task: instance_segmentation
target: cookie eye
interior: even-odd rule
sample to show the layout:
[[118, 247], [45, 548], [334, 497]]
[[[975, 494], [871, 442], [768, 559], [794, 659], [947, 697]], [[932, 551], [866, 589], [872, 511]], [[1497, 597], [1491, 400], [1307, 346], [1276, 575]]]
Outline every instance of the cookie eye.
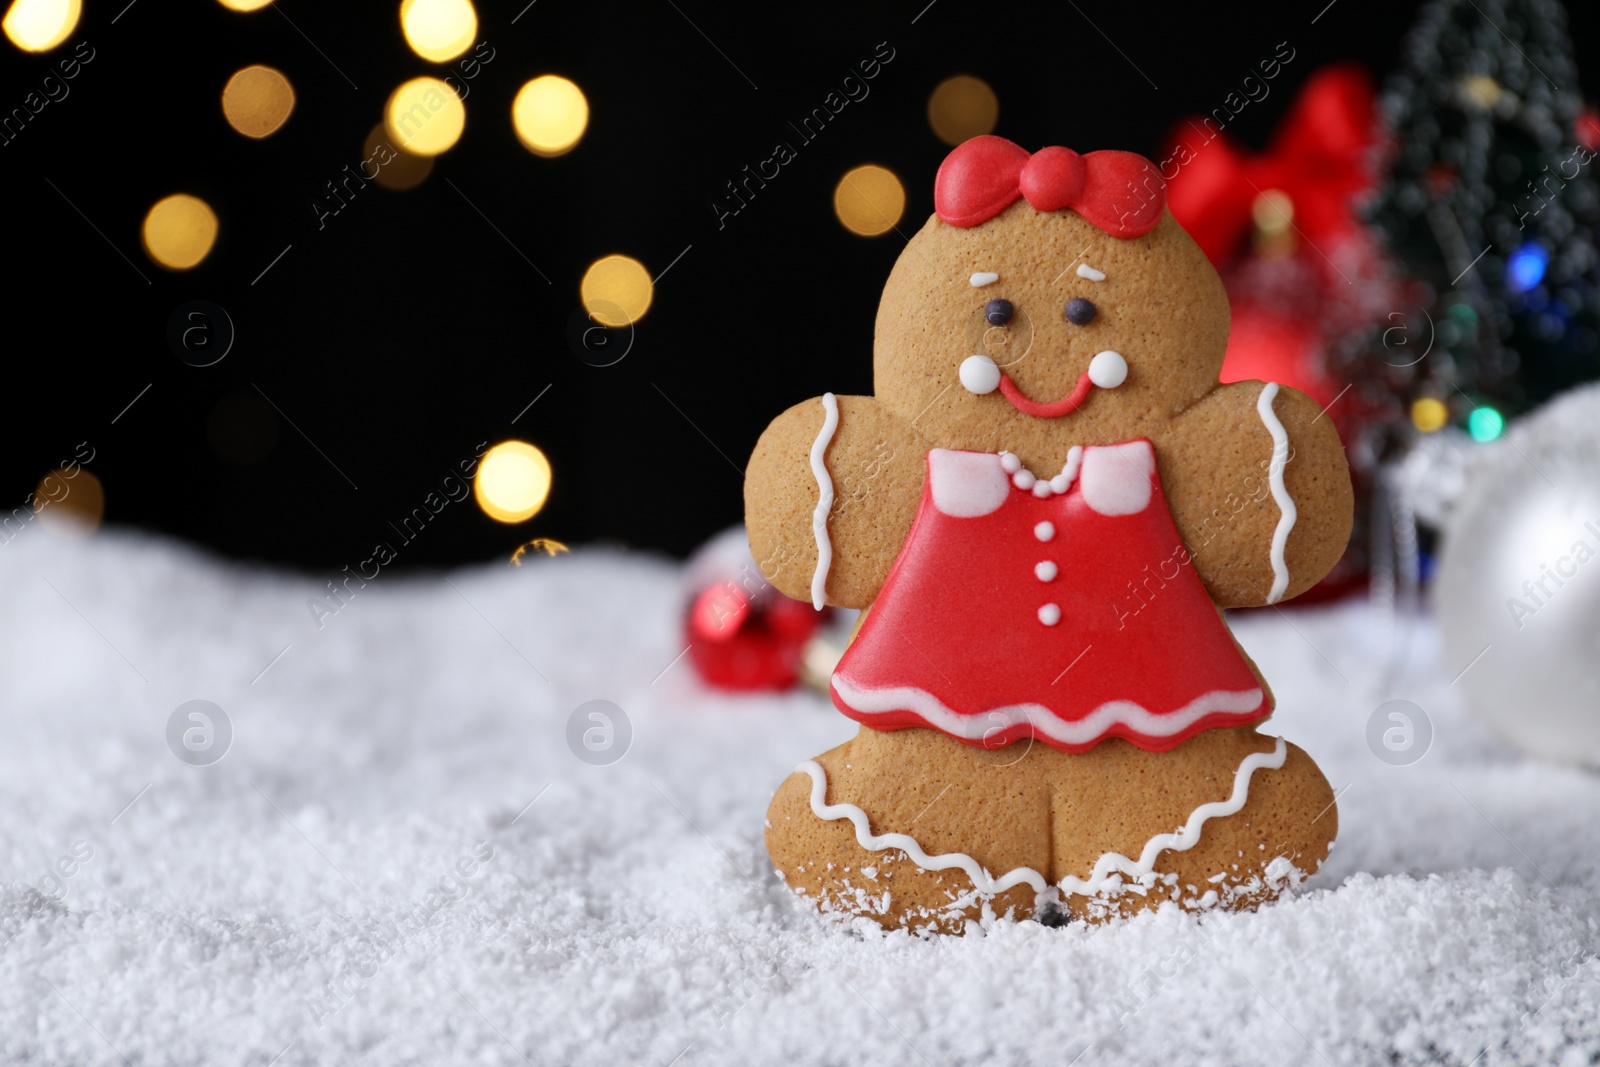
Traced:
[[1013, 318], [1014, 310], [1011, 302], [1004, 299], [993, 299], [986, 305], [984, 314], [987, 322], [991, 325], [999, 326], [1007, 324]]
[[1092, 302], [1084, 298], [1072, 298], [1065, 306], [1064, 315], [1069, 322], [1081, 326], [1086, 325], [1094, 319], [1097, 313], [1097, 309]]

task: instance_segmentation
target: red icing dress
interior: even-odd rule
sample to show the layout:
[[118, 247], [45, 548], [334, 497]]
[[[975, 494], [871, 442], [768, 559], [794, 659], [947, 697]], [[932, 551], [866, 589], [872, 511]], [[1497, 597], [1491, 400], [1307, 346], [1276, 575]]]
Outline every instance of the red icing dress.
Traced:
[[832, 700], [845, 715], [878, 730], [929, 726], [974, 745], [993, 748], [1030, 735], [1064, 752], [1081, 752], [1114, 735], [1151, 751], [1166, 751], [1205, 729], [1248, 724], [1270, 715], [1272, 705], [1199, 580], [1164, 503], [1151, 442], [1143, 438], [1117, 445], [1076, 450], [1059, 477], [1037, 480], [1010, 455], [931, 449], [924, 495], [913, 528], [866, 620], [832, 676]]

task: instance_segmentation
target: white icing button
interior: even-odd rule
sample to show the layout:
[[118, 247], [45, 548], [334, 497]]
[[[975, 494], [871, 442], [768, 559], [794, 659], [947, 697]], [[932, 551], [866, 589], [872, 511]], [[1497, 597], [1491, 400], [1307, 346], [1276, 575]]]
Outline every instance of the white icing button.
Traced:
[[1057, 564], [1052, 561], [1047, 560], [1039, 562], [1035, 567], [1034, 572], [1037, 578], [1042, 582], [1049, 582], [1055, 579], [1058, 574], [1058, 569]]
[[1094, 356], [1089, 365], [1088, 374], [1092, 383], [1101, 388], [1115, 388], [1123, 384], [1127, 377], [1128, 369], [1126, 361], [1122, 355], [1112, 350], [1105, 350]]
[[1052, 495], [1053, 488], [1052, 481], [1040, 480], [1036, 481], [1031, 490], [1035, 496], [1040, 499], [1044, 499]]
[[1047, 626], [1054, 626], [1060, 621], [1061, 613], [1059, 606], [1054, 603], [1047, 603], [1038, 609], [1038, 617], [1040, 622]]
[[976, 272], [971, 275], [969, 280], [972, 287], [983, 287], [994, 283], [1000, 279], [998, 273], [992, 272]]
[[1034, 531], [1036, 538], [1042, 542], [1048, 542], [1052, 540], [1055, 535], [1055, 528], [1053, 523], [1049, 521], [1042, 521], [1035, 526]]
[[1097, 282], [1105, 280], [1106, 275], [1102, 272], [1086, 264], [1080, 264], [1077, 268], [1076, 273], [1080, 277]]
[[1004, 471], [1008, 474], [1014, 474], [1020, 471], [1021, 467], [1021, 459], [1014, 454], [1009, 452], [1000, 452], [1001, 465]]
[[1018, 470], [1013, 474], [1012, 479], [1014, 485], [1018, 488], [1024, 490], [1031, 490], [1035, 484], [1036, 480], [1036, 476], [1029, 471], [1025, 470]]
[[993, 359], [986, 355], [976, 354], [964, 359], [959, 368], [959, 378], [962, 384], [968, 391], [978, 395], [990, 394], [999, 386], [1001, 374]]

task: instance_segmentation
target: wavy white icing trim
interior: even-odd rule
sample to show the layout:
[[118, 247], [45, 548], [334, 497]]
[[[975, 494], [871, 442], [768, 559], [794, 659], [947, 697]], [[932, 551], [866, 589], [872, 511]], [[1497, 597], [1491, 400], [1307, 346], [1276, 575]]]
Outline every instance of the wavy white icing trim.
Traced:
[[1018, 867], [995, 880], [969, 855], [955, 852], [931, 857], [911, 835], [899, 833], [871, 834], [869, 818], [861, 807], [851, 804], [825, 804], [827, 781], [825, 769], [814, 760], [805, 760], [796, 767], [796, 771], [808, 774], [812, 780], [810, 803], [813, 812], [818, 818], [829, 821], [847, 819], [854, 825], [857, 841], [863, 848], [873, 852], [895, 849], [903, 851], [920, 868], [935, 872], [956, 868], [963, 870], [981, 894], [999, 894], [1025, 882], [1037, 893], [1045, 893], [1048, 885], [1043, 875], [1029, 867]]
[[834, 490], [832, 481], [825, 464], [825, 453], [838, 426], [839, 415], [836, 397], [830, 392], [821, 397], [825, 412], [824, 422], [810, 450], [810, 465], [819, 490], [819, 499], [812, 516], [812, 528], [817, 550], [817, 561], [811, 585], [812, 602], [815, 609], [820, 610], [825, 606], [825, 587], [832, 560], [832, 549], [827, 527], [828, 516], [834, 501]]
[[1270, 556], [1274, 579], [1266, 601], [1268, 605], [1277, 603], [1286, 591], [1291, 577], [1284, 557], [1287, 540], [1297, 519], [1297, 506], [1285, 487], [1284, 473], [1288, 459], [1288, 437], [1285, 429], [1273, 410], [1273, 403], [1279, 390], [1278, 383], [1267, 383], [1258, 397], [1257, 411], [1273, 440], [1273, 452], [1269, 469], [1269, 477], [1272, 495], [1281, 513], [1272, 538]]
[[1107, 701], [1079, 721], [1064, 721], [1042, 704], [1032, 703], [1003, 706], [972, 715], [958, 714], [922, 688], [903, 686], [872, 688], [856, 686], [836, 671], [832, 679], [833, 689], [851, 709], [866, 717], [908, 710], [916, 714], [928, 725], [963, 740], [978, 740], [1023, 722], [1030, 722], [1037, 734], [1066, 745], [1084, 745], [1101, 738], [1113, 726], [1122, 725], [1148, 738], [1166, 738], [1182, 732], [1209, 714], [1220, 713], [1242, 714], [1259, 709], [1265, 696], [1259, 687], [1241, 691], [1217, 690], [1201, 695], [1183, 707], [1167, 713], [1154, 713], [1136, 702], [1124, 700]]
[[[1156, 835], [1146, 842], [1137, 861], [1115, 852], [1105, 853], [1096, 861], [1088, 880], [1069, 875], [1058, 884], [1064, 892], [1087, 896], [1098, 894], [1123, 875], [1137, 880], [1151, 875], [1162, 851], [1187, 851], [1199, 843], [1206, 821], [1239, 813], [1248, 801], [1250, 782], [1256, 769], [1280, 769], [1286, 760], [1287, 746], [1280, 736], [1271, 752], [1252, 753], [1244, 758], [1235, 773], [1232, 791], [1228, 800], [1204, 803], [1192, 811], [1184, 825], [1175, 832]], [[830, 821], [846, 818], [853, 824], [859, 846], [873, 852], [897, 849], [904, 852], [921, 869], [935, 871], [961, 868], [981, 894], [999, 894], [1019, 884], [1028, 884], [1038, 895], [1050, 888], [1043, 875], [1031, 867], [1017, 867], [996, 880], [969, 855], [955, 852], [931, 857], [912, 836], [899, 833], [871, 834], [869, 818], [861, 807], [847, 803], [826, 804], [827, 772], [815, 760], [805, 760], [795, 770], [811, 776], [810, 807], [818, 818]]]
[[1227, 800], [1205, 803], [1193, 810], [1185, 824], [1176, 832], [1156, 835], [1146, 842], [1136, 862], [1119, 853], [1110, 852], [1099, 857], [1087, 881], [1068, 874], [1058, 885], [1063, 891], [1080, 895], [1093, 895], [1105, 888], [1108, 881], [1120, 874], [1125, 874], [1136, 880], [1150, 875], [1160, 854], [1166, 850], [1187, 851], [1200, 842], [1204, 824], [1210, 819], [1238, 814], [1248, 802], [1250, 780], [1257, 768], [1280, 769], [1286, 761], [1287, 743], [1279, 736], [1272, 751], [1252, 753], [1244, 758], [1236, 770], [1232, 792]]

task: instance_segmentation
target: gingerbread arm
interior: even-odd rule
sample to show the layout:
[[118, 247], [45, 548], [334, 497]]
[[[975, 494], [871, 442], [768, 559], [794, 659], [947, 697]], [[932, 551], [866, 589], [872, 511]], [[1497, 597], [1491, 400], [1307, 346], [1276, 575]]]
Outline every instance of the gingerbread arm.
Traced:
[[[831, 552], [831, 563], [821, 571], [826, 604], [855, 608], [866, 608], [876, 596], [911, 527], [921, 497], [927, 446], [913, 428], [885, 410], [873, 397], [841, 396], [834, 398], [838, 420], [829, 435], [827, 398], [814, 398], [791, 407], [770, 424], [757, 443], [745, 473], [745, 514], [752, 552], [765, 578], [789, 597], [812, 601], [821, 546]], [[826, 518], [825, 540], [817, 536], [813, 521], [822, 490], [811, 459], [818, 452], [835, 498]]]
[[1353, 494], [1343, 449], [1330, 419], [1313, 399], [1291, 388], [1250, 381], [1220, 386], [1174, 419], [1156, 442], [1160, 475], [1177, 529], [1210, 596], [1222, 607], [1259, 606], [1293, 598], [1323, 579], [1347, 547], [1353, 516]]

